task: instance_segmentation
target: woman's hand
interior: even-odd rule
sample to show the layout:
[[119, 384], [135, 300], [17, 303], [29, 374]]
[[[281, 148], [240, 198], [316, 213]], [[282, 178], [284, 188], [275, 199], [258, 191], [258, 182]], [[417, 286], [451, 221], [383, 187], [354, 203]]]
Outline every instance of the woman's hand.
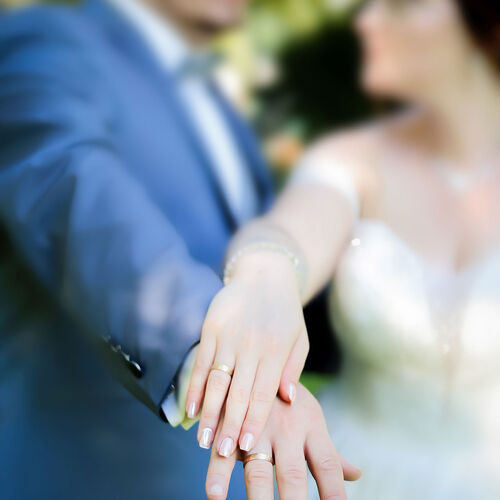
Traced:
[[[233, 453], [238, 443], [241, 449], [246, 451], [252, 448], [259, 439], [278, 391], [283, 400], [292, 403], [295, 397], [297, 383], [305, 362], [309, 346], [295, 270], [292, 263], [286, 256], [271, 251], [262, 251], [257, 253], [244, 256], [238, 262], [230, 284], [222, 289], [211, 304], [203, 326], [201, 340], [187, 396], [186, 411], [191, 418], [197, 414], [203, 400], [198, 435], [199, 445], [205, 448], [210, 447], [218, 425], [222, 407], [225, 402], [225, 413], [215, 445], [220, 455], [227, 457]], [[225, 365], [235, 372], [231, 375], [212, 366]]]

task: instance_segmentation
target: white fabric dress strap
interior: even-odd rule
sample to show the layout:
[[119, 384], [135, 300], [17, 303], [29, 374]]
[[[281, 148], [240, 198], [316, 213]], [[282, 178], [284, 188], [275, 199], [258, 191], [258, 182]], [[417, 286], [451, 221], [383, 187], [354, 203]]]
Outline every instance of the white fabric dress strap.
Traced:
[[343, 195], [349, 202], [354, 212], [356, 219], [360, 218], [360, 201], [353, 177], [345, 166], [337, 161], [318, 154], [306, 154], [298, 164], [289, 179], [288, 185], [301, 184], [316, 184], [333, 188]]

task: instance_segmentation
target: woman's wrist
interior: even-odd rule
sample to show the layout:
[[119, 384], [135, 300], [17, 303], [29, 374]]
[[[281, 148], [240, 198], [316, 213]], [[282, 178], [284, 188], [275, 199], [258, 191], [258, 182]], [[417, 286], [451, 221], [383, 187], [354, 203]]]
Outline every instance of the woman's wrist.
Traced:
[[[261, 242], [263, 243], [254, 243], [241, 248], [227, 261], [224, 272], [224, 284], [227, 285], [234, 280], [243, 281], [247, 281], [264, 280], [268, 281], [274, 278], [281, 281], [290, 281], [291, 284], [295, 283], [300, 294], [303, 284], [303, 271], [300, 258], [284, 246], [273, 243]], [[290, 276], [290, 280], [286, 279]]]

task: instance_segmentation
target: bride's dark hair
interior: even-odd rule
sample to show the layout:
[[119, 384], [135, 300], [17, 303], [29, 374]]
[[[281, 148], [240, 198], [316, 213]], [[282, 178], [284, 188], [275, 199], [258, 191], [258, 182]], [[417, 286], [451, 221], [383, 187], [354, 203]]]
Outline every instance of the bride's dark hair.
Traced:
[[456, 0], [460, 8], [464, 20], [473, 37], [481, 48], [487, 53], [498, 70], [500, 70], [500, 0]]

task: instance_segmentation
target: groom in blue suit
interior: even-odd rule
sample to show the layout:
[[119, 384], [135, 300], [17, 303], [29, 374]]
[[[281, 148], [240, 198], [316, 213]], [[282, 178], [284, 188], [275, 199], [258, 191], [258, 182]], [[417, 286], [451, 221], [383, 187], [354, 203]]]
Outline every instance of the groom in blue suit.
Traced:
[[[246, 0], [166, 0], [147, 6], [144, 0], [89, 0], [76, 6], [37, 6], [4, 13], [0, 18], [0, 221], [3, 228], [0, 291], [0, 496], [4, 499], [202, 499], [208, 454], [198, 448], [194, 433], [166, 426], [168, 401], [175, 392], [175, 378], [192, 346], [199, 340], [202, 322], [210, 301], [222, 286], [219, 276], [226, 246], [236, 227], [265, 210], [272, 198], [271, 182], [250, 129], [229, 106], [210, 77], [211, 58], [192, 48], [241, 19]], [[229, 498], [245, 497], [241, 472], [232, 482]], [[104, 366], [109, 366], [124, 386], [116, 383]]]
[[[228, 242], [237, 227], [265, 211], [273, 197], [269, 174], [251, 130], [226, 101], [212, 78], [213, 58], [202, 49], [215, 34], [240, 22], [248, 0], [86, 0], [74, 6], [32, 6], [0, 14], [0, 499], [5, 500], [111, 500], [197, 500], [203, 497], [209, 453], [199, 448], [194, 430], [173, 428], [184, 422], [183, 388], [208, 306], [221, 287], [221, 267]], [[276, 469], [280, 484], [298, 494], [306, 489], [305, 474], [298, 484], [295, 463], [287, 463], [287, 457], [308, 455], [308, 464], [325, 496], [343, 489], [343, 473], [320, 410], [303, 387], [292, 406], [276, 401], [266, 431], [277, 457]], [[255, 461], [247, 469], [247, 484], [254, 498], [261, 498], [264, 461]], [[246, 496], [241, 466], [232, 478], [228, 498], [234, 500]], [[223, 476], [214, 464], [230, 464], [214, 454], [209, 477], [210, 490]], [[290, 419], [291, 436], [282, 430], [282, 418]], [[272, 489], [271, 469], [264, 470], [269, 480], [265, 488]]]

